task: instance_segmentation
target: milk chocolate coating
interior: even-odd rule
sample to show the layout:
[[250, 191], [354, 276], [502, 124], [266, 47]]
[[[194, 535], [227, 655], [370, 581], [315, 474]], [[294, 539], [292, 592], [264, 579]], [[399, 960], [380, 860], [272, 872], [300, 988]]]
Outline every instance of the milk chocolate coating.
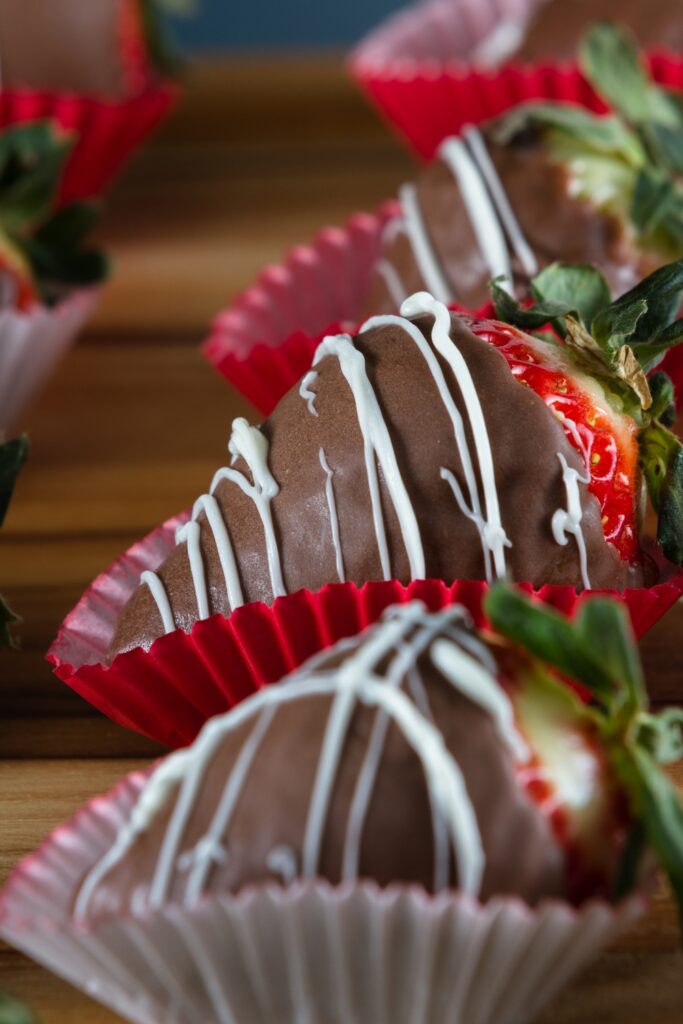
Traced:
[[586, 28], [597, 21], [611, 21], [625, 25], [634, 33], [641, 46], [674, 52], [683, 50], [683, 10], [678, 0], [551, 0], [541, 6], [531, 22], [525, 39], [515, 59], [535, 62], [550, 58], [563, 60], [572, 57], [576, 52]]
[[[427, 652], [416, 662], [433, 721], [462, 773], [481, 836], [485, 865], [480, 897], [484, 901], [496, 894], [515, 894], [531, 905], [544, 898], [567, 896], [568, 860], [542, 811], [531, 800], [518, 779], [514, 757], [497, 732], [491, 717], [439, 674]], [[333, 697], [327, 695], [305, 696], [278, 706], [247, 773], [231, 819], [219, 842], [225, 852], [214, 859], [201, 894], [235, 892], [248, 885], [284, 881], [268, 861], [273, 851], [285, 847], [293, 856], [293, 870], [301, 877], [302, 851], [314, 786]], [[435, 875], [434, 823], [423, 765], [397, 724], [390, 722], [361, 837], [357, 878], [374, 880], [383, 887], [393, 882], [415, 883], [432, 892]], [[86, 918], [92, 920], [144, 908], [179, 792], [176, 783], [160, 813], [134, 841], [118, 864], [102, 877], [88, 900]], [[176, 848], [163, 902], [184, 902], [189, 875], [188, 863], [182, 859], [207, 833], [235, 769], [237, 759], [257, 727], [261, 711], [221, 739], [202, 771], [191, 811]], [[352, 800], [378, 711], [358, 703], [354, 710], [331, 790], [315, 877], [339, 884]], [[457, 858], [451, 857], [448, 886], [458, 887]], [[336, 650], [321, 665], [343, 664], [347, 656]], [[278, 685], [296, 687], [302, 672]], [[401, 688], [409, 691], [404, 677]]]
[[0, 0], [0, 61], [3, 85], [7, 86], [93, 94], [109, 98], [118, 98], [123, 94], [125, 85], [121, 57], [120, 20], [123, 0]]
[[[570, 196], [568, 172], [562, 165], [552, 160], [540, 134], [530, 134], [502, 146], [494, 141], [495, 123], [481, 129], [492, 160], [524, 236], [536, 258], [539, 270], [556, 261], [571, 263], [589, 263], [601, 268], [615, 296], [625, 293], [657, 265], [632, 246], [625, 226], [615, 217], [600, 213], [588, 202]], [[452, 299], [469, 309], [477, 309], [490, 300], [491, 273], [476, 238], [468, 210], [453, 173], [443, 161], [437, 159], [420, 173], [415, 182], [418, 207], [435, 256], [450, 287]], [[400, 234], [385, 245], [382, 255], [396, 270], [405, 296], [427, 287], [408, 237]], [[364, 307], [366, 313], [396, 311], [395, 303], [382, 276], [376, 273]], [[513, 259], [513, 271], [520, 277], [519, 284], [524, 287], [521, 269]]]
[[[335, 357], [322, 359], [314, 386], [316, 415], [312, 415], [295, 385], [261, 428], [269, 443], [268, 465], [281, 490], [271, 503], [287, 593], [320, 587], [338, 580], [330, 516], [319, 454], [321, 446], [331, 467], [346, 578], [358, 584], [383, 578], [373, 521], [362, 439], [354, 399]], [[468, 365], [479, 397], [491, 445], [502, 523], [512, 546], [506, 550], [507, 570], [513, 580], [582, 587], [578, 547], [572, 538], [566, 546], [557, 545], [550, 526], [554, 511], [568, 507], [558, 453], [582, 475], [586, 470], [558, 422], [540, 398], [513, 377], [502, 354], [472, 333], [463, 319], [453, 315], [451, 334]], [[402, 477], [416, 515], [425, 554], [426, 576], [447, 580], [485, 578], [484, 556], [477, 526], [460, 512], [448, 483], [440, 477], [441, 466], [451, 470], [466, 494], [466, 484], [450, 418], [423, 355], [402, 326], [385, 324], [362, 333], [354, 343], [366, 358], [366, 368], [392, 439]], [[262, 523], [251, 500], [232, 482], [222, 481], [215, 491], [235, 552], [245, 601], [273, 601]], [[604, 539], [599, 504], [582, 484], [583, 528], [592, 587], [621, 589], [638, 583], [626, 564]], [[158, 608], [146, 584], [137, 589], [121, 615], [111, 653], [148, 645], [164, 631]], [[186, 547], [179, 544], [158, 572], [172, 603], [176, 626], [189, 631], [199, 615]], [[212, 612], [231, 612], [213, 533], [202, 513], [198, 519]], [[397, 517], [380, 471], [380, 489], [393, 576], [406, 583], [412, 576]], [[439, 357], [448, 385], [466, 426], [470, 451], [474, 444], [463, 399], [450, 367]], [[426, 316], [415, 322], [429, 342], [434, 319]], [[234, 466], [249, 475], [241, 458]]]

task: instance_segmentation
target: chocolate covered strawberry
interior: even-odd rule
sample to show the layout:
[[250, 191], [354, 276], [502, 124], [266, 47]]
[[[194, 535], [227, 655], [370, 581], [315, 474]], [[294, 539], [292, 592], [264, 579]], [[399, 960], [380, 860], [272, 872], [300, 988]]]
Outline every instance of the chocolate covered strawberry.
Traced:
[[590, 268], [549, 267], [533, 284], [538, 305], [523, 309], [496, 283], [499, 321], [462, 316], [422, 291], [404, 302], [400, 316], [373, 316], [354, 338], [344, 334], [322, 340], [310, 370], [259, 428], [237, 419], [229, 443], [230, 462], [216, 472], [208, 492], [197, 499], [188, 522], [178, 530], [176, 547], [155, 572], [146, 571], [119, 619], [111, 653], [148, 645], [157, 637], [251, 601], [267, 601], [304, 588], [316, 590], [331, 582], [426, 578], [518, 581], [620, 591], [674, 572], [672, 565], [653, 566], [641, 547], [642, 475], [659, 515], [659, 541], [665, 557], [676, 563], [683, 561], [681, 495], [683, 490], [681, 444], [660, 418], [670, 414], [671, 386], [666, 377], [654, 378], [654, 396], [646, 375], [683, 331], [673, 320], [683, 284], [683, 262], [665, 267], [613, 305], [603, 278]]
[[[451, 604], [432, 614], [417, 600], [391, 606], [376, 624], [319, 654], [294, 672], [208, 722], [195, 742], [90, 803], [21, 864], [0, 896], [0, 936], [128, 1013], [134, 992], [132, 1017], [191, 1024], [226, 1020], [374, 1024], [381, 1018], [420, 1024], [442, 1021], [511, 1024], [534, 1019], [544, 1003], [642, 910], [658, 859], [683, 905], [683, 807], [661, 767], [683, 753], [682, 712], [650, 713], [625, 610], [611, 599], [587, 599], [573, 623], [500, 584], [486, 602], [494, 630], [475, 629], [464, 607]], [[592, 701], [581, 702], [557, 673], [583, 685]], [[231, 676], [227, 662], [216, 659], [211, 667], [221, 681]], [[332, 627], [322, 603], [320, 619]]]
[[74, 203], [57, 209], [57, 194], [65, 165], [71, 151], [72, 141], [69, 136], [58, 131], [48, 122], [38, 121], [4, 130], [0, 135], [0, 307], [24, 311], [39, 303], [52, 305], [74, 288], [99, 282], [107, 274], [107, 261], [100, 252], [87, 247], [85, 240], [98, 216], [97, 208], [90, 204]]
[[[433, 893], [456, 889], [484, 902], [503, 895], [518, 896], [533, 906], [552, 896], [577, 905], [589, 897], [616, 901], [644, 882], [644, 850], [653, 847], [683, 897], [683, 819], [677, 796], [657, 767], [683, 754], [683, 712], [650, 716], [641, 672], [624, 610], [607, 598], [588, 600], [574, 623], [499, 584], [485, 605], [496, 633], [475, 631], [464, 609], [456, 605], [431, 616], [420, 602], [390, 607], [379, 624], [337, 646], [206, 726], [194, 745], [159, 766], [109, 849], [76, 883], [69, 906], [76, 920], [89, 923], [114, 915], [156, 912], [171, 903], [190, 908], [212, 897], [271, 881], [283, 884], [321, 878], [333, 884], [373, 880], [379, 884], [414, 883]], [[559, 671], [583, 686], [592, 699], [585, 704], [554, 674]]]
[[614, 294], [624, 293], [655, 268], [683, 255], [683, 147], [683, 98], [654, 84], [628, 33], [612, 26], [599, 24], [590, 31], [582, 43], [581, 60], [586, 77], [612, 110], [608, 115], [596, 115], [573, 104], [554, 102], [524, 104], [484, 126], [464, 128], [461, 136], [445, 139], [433, 164], [399, 191], [400, 212], [387, 225], [373, 282], [364, 307], [367, 312], [397, 311], [406, 296], [424, 288], [441, 301], [476, 309], [485, 301], [489, 279], [504, 274], [519, 295], [525, 294], [530, 278], [554, 261], [593, 264], [603, 271]]

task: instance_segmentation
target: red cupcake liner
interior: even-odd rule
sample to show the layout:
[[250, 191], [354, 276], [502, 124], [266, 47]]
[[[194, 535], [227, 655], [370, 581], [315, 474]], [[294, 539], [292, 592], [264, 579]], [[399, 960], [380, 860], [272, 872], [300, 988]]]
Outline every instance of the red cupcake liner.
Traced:
[[9, 125], [48, 118], [66, 131], [75, 134], [75, 144], [66, 169], [60, 192], [61, 203], [98, 196], [120, 169], [127, 157], [149, 135], [171, 108], [178, 94], [178, 88], [170, 82], [150, 83], [142, 91], [118, 101], [76, 94], [43, 92], [24, 89], [0, 90], [0, 132]]
[[347, 329], [356, 323], [369, 288], [375, 263], [380, 254], [382, 230], [399, 209], [397, 201], [387, 201], [373, 213], [357, 213], [342, 227], [326, 227], [310, 243], [293, 248], [281, 264], [267, 267], [252, 286], [237, 297], [229, 308], [215, 319], [210, 337], [203, 343], [203, 352], [215, 368], [264, 415], [268, 415], [282, 396], [310, 367], [315, 347], [325, 335]]
[[[351, 584], [330, 584], [317, 592], [303, 591], [278, 599], [271, 607], [261, 603], [246, 604], [227, 617], [218, 614], [197, 623], [189, 634], [179, 630], [157, 639], [148, 652], [140, 648], [118, 655], [110, 665], [104, 663], [120, 612], [138, 584], [141, 571], [157, 568], [175, 546], [175, 530], [190, 514], [185, 513], [170, 520], [132, 547], [94, 582], [64, 622], [47, 656], [58, 677], [111, 719], [173, 748], [191, 742], [207, 719], [230, 708], [266, 685], [276, 683], [313, 655], [375, 622], [389, 605], [419, 599], [433, 612], [456, 602], [466, 606], [479, 626], [485, 622], [482, 605], [488, 589], [484, 581], [456, 581], [450, 585], [438, 580], [419, 580], [406, 585], [393, 581], [368, 583], [361, 587]], [[683, 594], [683, 571], [678, 571], [668, 580], [650, 588], [631, 589], [617, 595], [627, 607], [637, 636], [643, 636]], [[572, 587], [546, 586], [535, 592], [530, 585], [520, 585], [522, 589], [571, 617], [591, 592], [577, 593]]]
[[[386, 119], [415, 152], [429, 161], [445, 138], [459, 132], [465, 124], [479, 124], [525, 101], [549, 100], [569, 101], [602, 113], [606, 108], [574, 63], [559, 64], [548, 62], [536, 64], [506, 63], [492, 70], [473, 65], [468, 57], [504, 15], [520, 15], [533, 4], [528, 0], [434, 0], [430, 3], [418, 3], [378, 27], [360, 43], [349, 59], [349, 71]], [[683, 89], [683, 54], [653, 53], [648, 57], [655, 80], [671, 88]]]

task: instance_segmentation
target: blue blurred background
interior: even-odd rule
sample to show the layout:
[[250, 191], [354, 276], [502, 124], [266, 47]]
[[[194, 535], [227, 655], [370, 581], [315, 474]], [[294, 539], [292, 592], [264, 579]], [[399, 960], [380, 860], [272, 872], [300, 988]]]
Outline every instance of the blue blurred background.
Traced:
[[199, 13], [190, 20], [174, 19], [174, 34], [184, 50], [212, 52], [224, 50], [305, 49], [311, 47], [347, 47], [389, 13], [407, 4], [408, 0], [236, 0], [198, 0]]

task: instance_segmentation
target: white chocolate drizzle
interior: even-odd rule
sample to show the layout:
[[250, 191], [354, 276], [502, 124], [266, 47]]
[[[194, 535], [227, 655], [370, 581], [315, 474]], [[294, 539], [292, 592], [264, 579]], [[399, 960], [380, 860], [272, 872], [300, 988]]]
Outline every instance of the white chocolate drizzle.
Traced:
[[330, 524], [335, 554], [336, 569], [339, 582], [345, 583], [345, 573], [342, 548], [341, 544], [339, 522], [334, 491], [333, 479], [334, 473], [328, 464], [324, 449], [322, 446], [319, 451], [319, 458], [321, 466], [326, 476], [325, 489], [330, 519]]
[[488, 189], [494, 204], [496, 212], [525, 274], [529, 277], [535, 276], [539, 269], [538, 262], [522, 230], [492, 159], [483, 136], [479, 129], [472, 125], [468, 125], [463, 130], [463, 135], [469, 147], [476, 166]]
[[382, 508], [377, 468], [379, 462], [398, 520], [409, 563], [411, 578], [425, 578], [425, 557], [416, 516], [401, 475], [392, 441], [374, 390], [368, 378], [363, 354], [355, 348], [349, 335], [343, 334], [335, 337], [327, 336], [319, 345], [313, 360], [314, 368], [327, 356], [333, 356], [339, 361], [340, 369], [352, 392], [363, 441], [365, 463], [372, 506], [373, 520], [384, 579], [392, 578], [390, 559]]
[[512, 274], [504, 232], [497, 215], [496, 209], [488, 192], [484, 179], [466, 145], [462, 140], [452, 137], [444, 141], [439, 150], [439, 156], [449, 169], [455, 178], [481, 253], [493, 278], [504, 277], [501, 286], [510, 290]]
[[[431, 616], [419, 601], [387, 610], [382, 622], [357, 641], [338, 668], [328, 668], [317, 658], [278, 686], [268, 687], [227, 714], [212, 719], [191, 747], [168, 757], [152, 774], [110, 849], [84, 878], [73, 907], [76, 919], [84, 919], [97, 888], [155, 821], [172, 798], [176, 799], [157, 857], [146, 906], [157, 909], [168, 899], [174, 871], [191, 870], [183, 900], [190, 906], [205, 893], [214, 866], [230, 865], [230, 821], [280, 706], [314, 697], [332, 697], [309, 803], [299, 867], [294, 849], [277, 843], [267, 857], [267, 867], [288, 885], [298, 877], [309, 878], [317, 876], [326, 824], [352, 717], [360, 704], [378, 709], [348, 820], [344, 854], [344, 878], [358, 878], [363, 827], [382, 756], [388, 725], [398, 728], [422, 765], [434, 827], [436, 892], [448, 885], [450, 857], [456, 857], [459, 889], [475, 897], [479, 893], [486, 862], [476, 816], [462, 773], [432, 718], [418, 662], [427, 656], [445, 681], [488, 715], [516, 762], [527, 763], [530, 751], [515, 727], [513, 705], [497, 681], [497, 666], [488, 649], [470, 632], [467, 612], [457, 605]], [[228, 777], [209, 826], [191, 851], [182, 852], [183, 841], [208, 771], [224, 740], [248, 722], [253, 724]], [[388, 670], [379, 668], [393, 653]]]
[[[522, 230], [481, 132], [473, 124], [463, 127], [462, 136], [446, 138], [438, 151], [438, 156], [454, 177], [480, 252], [491, 276], [502, 278], [501, 287], [512, 292], [511, 254], [515, 255], [524, 274], [532, 278], [538, 271], [538, 261]], [[422, 215], [416, 185], [406, 183], [399, 191], [402, 213], [387, 224], [382, 235], [382, 246], [385, 251], [398, 235], [405, 235], [409, 241], [418, 270], [426, 288], [438, 300], [447, 304], [455, 300], [457, 296], [435, 249]], [[376, 263], [375, 271], [383, 280], [392, 303], [398, 308], [406, 295], [406, 288], [395, 265], [385, 256]]]
[[579, 487], [579, 483], [588, 484], [590, 478], [582, 476], [577, 470], [569, 466], [565, 457], [562, 453], [558, 453], [558, 457], [562, 470], [562, 479], [565, 487], [567, 498], [567, 508], [555, 511], [552, 517], [551, 524], [552, 533], [557, 545], [566, 546], [569, 540], [569, 535], [574, 536], [579, 552], [582, 581], [585, 589], [592, 589], [588, 570], [586, 545], [582, 527], [583, 511]]
[[[279, 492], [279, 487], [268, 467], [268, 441], [257, 427], [250, 426], [244, 417], [234, 420], [228, 447], [232, 460], [231, 466], [219, 469], [213, 477], [209, 493], [200, 496], [194, 504], [191, 519], [176, 531], [176, 545], [185, 543], [197, 605], [199, 619], [207, 619], [211, 613], [209, 589], [201, 546], [201, 527], [197, 520], [203, 512], [212, 532], [225, 583], [229, 606], [231, 611], [245, 604], [235, 555], [223, 513], [213, 492], [224, 479], [234, 483], [253, 501], [263, 526], [273, 597], [283, 596], [286, 592], [282, 572], [278, 541], [276, 536], [271, 507], [272, 500]], [[157, 573], [146, 571], [140, 576], [140, 583], [147, 585], [159, 611], [165, 632], [172, 632], [176, 627], [172, 608], [165, 585]], [[239, 457], [244, 459], [253, 478], [253, 483], [233, 467]]]
[[[452, 423], [456, 444], [469, 494], [469, 505], [452, 472], [442, 467], [441, 475], [450, 485], [462, 513], [476, 525], [480, 535], [484, 557], [486, 580], [491, 583], [494, 575], [499, 578], [506, 576], [505, 548], [512, 546], [502, 525], [490, 442], [480, 401], [466, 361], [451, 336], [451, 314], [445, 306], [426, 293], [417, 293], [405, 301], [401, 308], [401, 317], [387, 315], [370, 318], [360, 330], [392, 325], [400, 326], [416, 344], [427, 364]], [[436, 355], [417, 326], [408, 319], [423, 314], [434, 316], [434, 324], [431, 337], [434, 348], [450, 366], [463, 397], [475, 443], [475, 449], [483, 488], [486, 517], [483, 513], [472, 455], [469, 448], [464, 422], [456, 405]]]
[[422, 278], [428, 290], [440, 301], [448, 303], [453, 300], [452, 290], [444, 274], [427, 232], [421, 212], [415, 186], [407, 183], [400, 188], [399, 197], [403, 213], [403, 225], [410, 242]]
[[147, 586], [157, 606], [162, 622], [163, 628], [167, 634], [175, 630], [175, 621], [171, 605], [164, 585], [157, 573], [146, 569], [140, 576], [140, 584]]
[[315, 406], [316, 393], [310, 389], [317, 378], [317, 371], [309, 371], [301, 380], [299, 388], [299, 396], [307, 403], [307, 407], [310, 414], [317, 417], [318, 413]]

